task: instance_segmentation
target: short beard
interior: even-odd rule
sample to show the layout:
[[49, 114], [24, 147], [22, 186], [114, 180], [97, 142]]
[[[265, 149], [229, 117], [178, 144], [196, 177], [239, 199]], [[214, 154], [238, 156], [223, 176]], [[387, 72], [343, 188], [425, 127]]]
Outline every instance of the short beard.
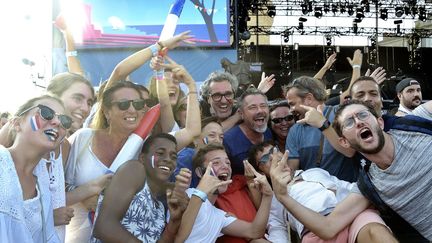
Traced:
[[350, 146], [355, 150], [363, 154], [375, 154], [381, 151], [384, 146], [385, 142], [384, 133], [381, 128], [375, 128], [375, 132], [377, 133], [378, 137], [378, 144], [376, 148], [369, 149], [365, 149], [360, 146], [359, 144], [355, 143], [355, 144], [350, 142]]
[[261, 127], [253, 127], [253, 130], [258, 133], [265, 133], [265, 132], [267, 129], [267, 124], [265, 124]]

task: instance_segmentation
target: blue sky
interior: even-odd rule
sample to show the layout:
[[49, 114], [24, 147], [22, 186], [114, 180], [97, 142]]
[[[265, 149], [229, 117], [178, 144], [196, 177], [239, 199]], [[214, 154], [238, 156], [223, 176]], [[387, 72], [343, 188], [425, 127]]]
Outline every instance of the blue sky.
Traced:
[[[92, 5], [92, 18], [93, 22], [97, 22], [103, 25], [109, 25], [108, 18], [112, 16], [117, 16], [127, 25], [160, 25], [164, 23], [170, 7], [174, 0], [84, 0], [84, 2]], [[178, 24], [203, 24], [204, 22], [201, 15], [190, 0], [186, 0], [185, 5]], [[213, 18], [214, 24], [227, 24], [227, 14], [228, 0], [215, 0], [216, 2], [215, 9], [218, 9]], [[204, 0], [206, 8], [211, 8], [213, 0]]]

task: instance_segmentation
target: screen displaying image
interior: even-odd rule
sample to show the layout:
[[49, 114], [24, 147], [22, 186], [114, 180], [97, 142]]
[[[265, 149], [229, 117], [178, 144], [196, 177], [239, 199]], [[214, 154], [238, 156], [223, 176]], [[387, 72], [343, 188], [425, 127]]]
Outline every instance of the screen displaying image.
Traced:
[[[155, 43], [158, 39], [164, 25], [170, 9], [175, 0], [83, 0], [84, 11], [86, 20], [85, 20], [82, 43], [77, 46], [81, 48], [131, 47], [137, 46], [143, 46]], [[177, 23], [176, 34], [189, 30], [193, 36], [197, 46], [230, 46], [229, 26], [229, 0], [185, 0], [184, 5]]]

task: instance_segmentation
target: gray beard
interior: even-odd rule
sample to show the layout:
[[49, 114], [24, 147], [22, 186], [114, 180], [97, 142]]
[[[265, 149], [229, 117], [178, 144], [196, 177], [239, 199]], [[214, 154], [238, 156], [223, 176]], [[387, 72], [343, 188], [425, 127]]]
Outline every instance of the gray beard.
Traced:
[[252, 129], [256, 132], [261, 133], [265, 133], [265, 132], [267, 129], [267, 124], [266, 124], [261, 127], [255, 127]]

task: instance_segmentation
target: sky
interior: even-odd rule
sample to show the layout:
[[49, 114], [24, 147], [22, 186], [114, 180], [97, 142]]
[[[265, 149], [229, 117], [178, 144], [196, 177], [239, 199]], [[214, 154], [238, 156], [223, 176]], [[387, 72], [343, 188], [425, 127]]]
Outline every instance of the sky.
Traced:
[[[2, 24], [2, 36], [0, 39], [0, 64], [1, 68], [0, 91], [0, 112], [15, 112], [18, 106], [31, 98], [39, 95], [44, 91], [33, 84], [31, 73], [35, 78], [38, 74], [48, 79], [51, 74], [50, 69], [51, 65], [49, 53], [51, 49], [51, 26], [49, 1], [15, 0], [17, 1], [8, 1], [1, 9], [8, 9], [0, 14], [0, 20]], [[36, 63], [33, 67], [24, 65], [22, 60], [26, 58]], [[38, 84], [45, 85], [44, 79], [38, 79]]]

